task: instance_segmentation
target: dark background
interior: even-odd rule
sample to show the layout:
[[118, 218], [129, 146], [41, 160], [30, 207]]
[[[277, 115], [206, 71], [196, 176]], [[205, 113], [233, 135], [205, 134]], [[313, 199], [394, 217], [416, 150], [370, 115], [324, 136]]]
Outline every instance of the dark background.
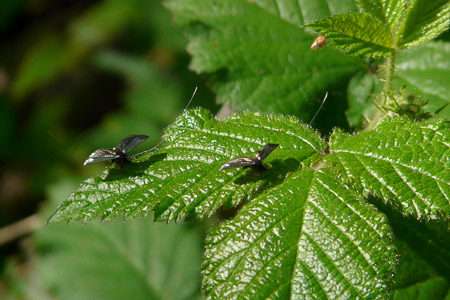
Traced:
[[[187, 43], [182, 29], [175, 26], [170, 14], [159, 1], [140, 0], [122, 1], [111, 1], [1, 0], [0, 5], [0, 228], [8, 230], [8, 226], [35, 214], [47, 204], [54, 210], [56, 206], [49, 203], [49, 186], [59, 185], [60, 178], [70, 178], [75, 183], [97, 174], [104, 168], [104, 164], [85, 166], [81, 164], [94, 149], [114, 147], [121, 139], [130, 134], [145, 134], [151, 137], [134, 152], [149, 149], [159, 142], [163, 129], [180, 114], [188, 102], [196, 86], [199, 88], [191, 107], [203, 106], [215, 113], [218, 109], [213, 95], [205, 84], [205, 78], [189, 71], [188, 65], [190, 58], [185, 49]], [[25, 254], [29, 249], [21, 244], [23, 235], [19, 233], [5, 241], [0, 241], [0, 274], [3, 275], [11, 259], [18, 265], [28, 262]], [[25, 226], [24, 232], [32, 233], [34, 226]], [[3, 280], [0, 279], [0, 290], [8, 286]], [[53, 200], [58, 204], [62, 198]]]

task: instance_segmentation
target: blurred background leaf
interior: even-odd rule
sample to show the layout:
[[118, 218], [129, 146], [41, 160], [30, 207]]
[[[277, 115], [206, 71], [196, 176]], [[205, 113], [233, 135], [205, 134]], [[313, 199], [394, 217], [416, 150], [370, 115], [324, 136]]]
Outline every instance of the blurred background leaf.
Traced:
[[443, 110], [439, 112], [438, 117], [450, 117], [450, 86], [450, 43], [441, 41], [434, 41], [403, 52], [399, 56], [397, 77], [396, 82], [398, 88], [405, 86], [407, 91], [415, 95], [421, 96], [423, 100], [428, 100], [427, 109], [433, 112], [447, 105]]
[[[41, 299], [40, 295], [54, 299], [190, 299], [200, 298], [200, 275], [202, 227], [187, 224], [171, 225], [152, 222], [151, 218], [137, 220], [125, 224], [119, 221], [104, 223], [94, 223], [84, 226], [79, 224], [73, 226], [61, 225], [42, 228], [36, 232], [34, 240], [38, 251], [32, 254], [35, 258], [29, 266], [28, 274], [20, 279], [18, 270], [12, 272], [12, 280], [14, 287], [14, 296], [30, 299]], [[57, 181], [49, 187], [48, 197], [50, 201], [49, 210], [51, 210], [75, 188], [78, 180], [66, 180]], [[48, 218], [48, 211], [42, 215], [42, 219]]]
[[[173, 25], [171, 13], [158, 0], [134, 0], [126, 1], [104, 0], [71, 2], [24, 0], [22, 1], [0, 1], [0, 230], [25, 217], [36, 214], [39, 206], [49, 204], [48, 190], [50, 184], [53, 197], [61, 201], [70, 193], [68, 178], [75, 178], [76, 183], [104, 168], [104, 164], [83, 167], [82, 163], [93, 150], [103, 147], [113, 147], [124, 137], [130, 134], [145, 134], [151, 137], [138, 150], [149, 149], [160, 141], [162, 129], [174, 120], [186, 106], [196, 86], [198, 90], [191, 107], [204, 106], [216, 113], [218, 109], [203, 78], [188, 70], [189, 56], [185, 50], [186, 42], [183, 30]], [[150, 286], [158, 299], [189, 299], [197, 297], [199, 289], [199, 268], [202, 228], [185, 225], [177, 227], [149, 223], [146, 218], [123, 226], [120, 222], [86, 227], [44, 227], [31, 239], [23, 238], [3, 241], [0, 246], [0, 297], [43, 299], [77, 297], [96, 298], [89, 284], [97, 284], [102, 297], [111, 298], [107, 288], [115, 287], [107, 279], [108, 275], [120, 276], [124, 284], [123, 293], [132, 298], [147, 297]], [[144, 269], [140, 279], [130, 275], [131, 266], [113, 252], [113, 245], [124, 244], [124, 233], [134, 233], [135, 243], [124, 246], [148, 247], [148, 256], [136, 261], [140, 271]], [[177, 245], [186, 252], [171, 262], [169, 258]], [[83, 275], [88, 268], [105, 280], [100, 282]], [[85, 257], [84, 263], [92, 262], [91, 267], [76, 260], [77, 253]], [[103, 255], [113, 261], [114, 266], [107, 265]], [[120, 272], [106, 272], [108, 267], [120, 269]], [[132, 256], [136, 254], [131, 248], [125, 248]], [[107, 236], [114, 236], [118, 237], [108, 242]], [[92, 245], [97, 250], [88, 252]], [[102, 244], [112, 246], [101, 249]], [[74, 282], [72, 286], [63, 280]]]
[[220, 103], [230, 102], [236, 110], [255, 110], [267, 113], [281, 113], [297, 116], [306, 123], [310, 121], [328, 90], [330, 98], [322, 111], [319, 125], [314, 124], [328, 133], [334, 125], [347, 127], [344, 112], [346, 108], [346, 87], [351, 77], [364, 67], [364, 61], [345, 55], [331, 48], [325, 48], [320, 51], [313, 51], [309, 48], [316, 37], [300, 26], [304, 24], [303, 16], [308, 12], [317, 17], [336, 12], [342, 13], [342, 8], [351, 8], [351, 5], [344, 5], [339, 9], [335, 9], [338, 5], [327, 3], [332, 1], [316, 1], [308, 4], [295, 6], [288, 0], [277, 1], [277, 7], [265, 1], [242, 1], [236, 0], [217, 2], [212, 0], [204, 1], [166, 0], [167, 5], [173, 13], [177, 22], [187, 27], [189, 40], [188, 51], [193, 55], [190, 66], [193, 70], [211, 75], [211, 84]]

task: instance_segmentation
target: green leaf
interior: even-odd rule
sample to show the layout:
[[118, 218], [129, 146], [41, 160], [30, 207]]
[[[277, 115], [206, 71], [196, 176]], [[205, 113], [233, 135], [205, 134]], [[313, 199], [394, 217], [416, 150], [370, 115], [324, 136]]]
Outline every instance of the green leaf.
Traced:
[[358, 0], [357, 1], [358, 6], [366, 13], [379, 20], [381, 23], [389, 25], [390, 31], [393, 33], [397, 31], [397, 27], [399, 22], [403, 18], [406, 11], [407, 3], [408, 0]]
[[80, 56], [79, 52], [71, 48], [65, 43], [64, 39], [54, 36], [44, 37], [37, 45], [32, 47], [20, 64], [16, 75], [14, 76], [11, 87], [11, 92], [14, 97], [21, 98], [28, 94], [31, 91], [43, 85], [56, 78], [59, 74], [68, 70], [79, 60]]
[[422, 282], [417, 282], [405, 288], [396, 290], [393, 295], [392, 299], [395, 300], [435, 300], [448, 299], [446, 296], [449, 291], [449, 284], [443, 277], [439, 277], [428, 279]]
[[364, 117], [370, 118], [375, 110], [375, 107], [372, 100], [381, 90], [381, 82], [375, 73], [364, 71], [362, 71], [353, 77], [349, 83], [347, 94], [349, 107], [346, 113], [349, 124], [353, 127], [359, 127], [363, 124]]
[[40, 231], [36, 237], [39, 247], [43, 249], [50, 248], [51, 250], [42, 256], [37, 272], [40, 276], [39, 280], [51, 290], [55, 290], [62, 299], [190, 299], [198, 290], [198, 286], [201, 257], [201, 235], [194, 230], [190, 230], [185, 226], [159, 224], [153, 223], [150, 218], [127, 223], [123, 223], [118, 220], [107, 224], [92, 223], [85, 226], [74, 224], [70, 226], [59, 225]]
[[[293, 17], [302, 11], [282, 8], [277, 14], [273, 6], [261, 1], [256, 5], [248, 1], [235, 0], [223, 1], [170, 0], [165, 3], [174, 14], [177, 21], [190, 26], [188, 51], [192, 54], [191, 68], [198, 72], [210, 73], [214, 76], [212, 85], [220, 103], [231, 102], [236, 109], [241, 110], [249, 109], [265, 112], [275, 112], [301, 116], [309, 121], [316, 109], [314, 103], [318, 103], [323, 97], [326, 91], [342, 90], [350, 76], [363, 67], [363, 62], [328, 48], [317, 51], [311, 51], [310, 46], [314, 38], [298, 26], [300, 19]], [[293, 7], [294, 3], [286, 0], [277, 2], [281, 6]]]
[[256, 0], [255, 3], [271, 13], [295, 25], [300, 26], [313, 21], [330, 15], [346, 13], [352, 11], [358, 11], [354, 0], [337, 0], [303, 1], [281, 0], [276, 1], [268, 0]]
[[[448, 83], [448, 78], [450, 78], [450, 43], [441, 41], [437, 41], [428, 43], [400, 53], [397, 66], [398, 69], [395, 81], [398, 88], [405, 86], [406, 91], [416, 95], [420, 95], [425, 100], [429, 100], [427, 110], [434, 112], [435, 111], [450, 103], [450, 87]], [[437, 115], [450, 118], [450, 104]]]
[[262, 299], [291, 299], [305, 297], [324, 299], [386, 298], [393, 280], [393, 268], [396, 260], [394, 250], [391, 244], [391, 232], [384, 216], [369, 205], [364, 204], [354, 191], [345, 187], [334, 174], [325, 170], [316, 171], [309, 169], [303, 169], [266, 194], [262, 194], [246, 205], [234, 219], [223, 223], [209, 233], [206, 242], [205, 259], [202, 267], [203, 281], [203, 289], [208, 299], [250, 298], [255, 295]]
[[373, 130], [353, 136], [337, 131], [331, 135], [330, 148], [331, 155], [326, 157], [326, 161], [334, 165], [342, 176], [352, 183], [355, 188], [366, 194], [371, 194], [383, 199], [403, 214], [426, 220], [443, 218], [447, 220], [450, 214], [449, 196], [450, 192], [449, 151], [449, 122], [443, 120], [427, 124], [416, 123], [403, 119], [398, 118], [386, 121]]
[[[102, 123], [93, 130], [86, 136], [81, 137], [79, 142], [81, 148], [91, 147], [86, 150], [85, 157], [92, 151], [92, 147], [104, 148], [104, 145], [117, 144], [119, 140], [132, 133], [140, 134], [144, 133], [150, 136], [145, 145], [155, 145], [159, 142], [162, 128], [166, 127], [168, 123], [172, 122], [182, 110], [187, 100], [183, 98], [178, 80], [164, 80], [163, 74], [144, 57], [131, 57], [122, 53], [103, 51], [95, 55], [94, 60], [95, 64], [101, 69], [108, 72], [114, 72], [123, 77], [127, 84], [127, 88], [121, 96], [123, 103], [122, 109], [108, 114], [103, 118]], [[160, 105], [163, 98], [165, 105]]]
[[118, 2], [114, 0], [105, 0], [92, 7], [74, 21], [69, 24], [69, 29], [65, 35], [55, 34], [50, 34], [41, 40], [26, 54], [25, 58], [21, 63], [18, 71], [13, 81], [11, 89], [14, 96], [18, 98], [23, 97], [33, 90], [48, 83], [64, 73], [69, 71], [79, 64], [83, 57], [95, 47], [107, 42], [117, 34], [129, 22], [133, 15], [132, 9], [139, 9], [134, 7], [131, 1], [126, 1]]
[[450, 23], [450, 2], [447, 0], [435, 0], [431, 1], [423, 0], [410, 0], [406, 5], [406, 16], [404, 17], [396, 35], [396, 46], [403, 48], [409, 48], [426, 42], [436, 37], [447, 29]]
[[[418, 220], [411, 216], [402, 216], [400, 211], [395, 211], [394, 207], [389, 206], [383, 203], [381, 199], [375, 199], [371, 196], [370, 200], [380, 211], [386, 215], [397, 239], [402, 244], [398, 246], [401, 252], [401, 256], [406, 255], [406, 257], [401, 257], [400, 262], [404, 265], [400, 265], [396, 277], [396, 288], [401, 288], [406, 287], [420, 281], [424, 281], [432, 277], [441, 276], [450, 280], [450, 236], [448, 233], [448, 222], [444, 220], [425, 222]], [[404, 247], [408, 247], [408, 250], [403, 250]], [[415, 265], [410, 266], [410, 262]], [[403, 264], [406, 260], [407, 264]]]
[[[35, 241], [37, 245], [36, 267], [29, 276], [39, 287], [49, 291], [55, 299], [191, 299], [199, 293], [199, 275], [201, 259], [201, 231], [194, 227], [183, 224], [155, 224], [148, 218], [126, 223], [118, 221], [101, 224], [96, 222], [84, 226], [73, 224], [71, 226], [57, 225], [40, 229], [35, 235]], [[50, 188], [50, 197], [60, 199], [72, 189], [72, 183], [59, 182]]]
[[376, 19], [365, 13], [352, 13], [350, 14], [338, 15], [329, 17], [306, 25], [306, 26], [319, 32], [323, 35], [330, 39], [330, 45], [339, 48], [344, 49], [348, 54], [357, 56], [370, 57], [385, 57], [394, 54], [393, 43], [393, 38], [391, 32], [383, 23]]
[[[325, 148], [325, 143], [314, 130], [299, 124], [298, 119], [279, 116], [267, 116], [256, 113], [247, 113], [234, 115], [224, 122], [217, 121], [205, 110], [197, 109], [186, 112], [167, 128], [163, 137], [165, 143], [161, 150], [152, 154], [146, 154], [121, 170], [110, 168], [99, 177], [89, 179], [61, 205], [56, 213], [50, 218], [49, 222], [81, 220], [88, 221], [98, 216], [104, 219], [110, 219], [118, 215], [122, 215], [128, 218], [147, 214], [154, 209], [156, 219], [165, 220], [198, 219], [212, 214], [227, 201], [234, 205], [241, 201], [249, 199], [269, 186], [280, 184], [292, 172], [303, 166], [308, 166], [320, 159], [320, 154]], [[234, 158], [253, 155], [254, 152], [261, 150], [266, 143], [277, 143], [281, 145], [265, 161], [274, 168], [258, 177], [251, 170], [234, 169], [219, 172], [220, 166]]]
[[93, 6], [73, 22], [70, 27], [71, 41], [72, 45], [89, 50], [93, 47], [103, 44], [116, 35], [129, 23], [133, 15], [133, 9], [135, 9], [133, 1], [126, 1], [118, 2], [114, 0], [104, 0]]
[[427, 262], [404, 243], [397, 241], [397, 248], [400, 253], [400, 262], [396, 274], [396, 281], [393, 294], [391, 298], [395, 300], [406, 299], [412, 299], [435, 300], [445, 299], [445, 295], [448, 293], [450, 286], [446, 279], [435, 272]]

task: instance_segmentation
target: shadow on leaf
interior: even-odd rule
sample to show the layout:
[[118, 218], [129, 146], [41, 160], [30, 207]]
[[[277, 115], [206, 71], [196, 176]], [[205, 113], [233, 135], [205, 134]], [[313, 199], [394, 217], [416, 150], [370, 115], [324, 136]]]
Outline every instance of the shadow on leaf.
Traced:
[[237, 178], [233, 183], [240, 185], [257, 182], [258, 181], [266, 181], [270, 186], [274, 186], [279, 184], [283, 182], [286, 178], [288, 173], [293, 172], [297, 170], [300, 164], [296, 159], [290, 158], [282, 160], [275, 160], [270, 163], [271, 168], [267, 170], [262, 170], [259, 175], [258, 172], [251, 169], [243, 173], [243, 175]]
[[[257, 172], [250, 169], [245, 171], [242, 176], [239, 177], [233, 182], [242, 186], [249, 183], [261, 182], [260, 187], [253, 193], [251, 198], [255, 198], [269, 189], [280, 184], [288, 177], [290, 173], [297, 171], [300, 165], [299, 161], [293, 158], [289, 158], [282, 160], [277, 159], [271, 162], [270, 163], [271, 168], [267, 170], [263, 170], [259, 176]], [[222, 220], [228, 220], [234, 218], [238, 212], [248, 201], [241, 201], [238, 205], [233, 205], [229, 202], [225, 203], [222, 208], [218, 212], [219, 218]]]
[[121, 171], [117, 166], [115, 166], [109, 169], [108, 173], [102, 181], [110, 181], [121, 180], [133, 176], [143, 176], [146, 174], [145, 172], [149, 167], [155, 163], [164, 159], [167, 155], [167, 153], [161, 153], [153, 155], [144, 161], [133, 161], [129, 164], [125, 165]]

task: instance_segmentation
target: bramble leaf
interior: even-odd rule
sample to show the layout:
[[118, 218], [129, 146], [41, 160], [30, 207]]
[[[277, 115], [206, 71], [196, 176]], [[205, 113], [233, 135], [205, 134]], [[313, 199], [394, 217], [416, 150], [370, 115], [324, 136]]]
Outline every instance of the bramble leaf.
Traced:
[[[392, 299], [396, 300], [405, 299], [422, 299], [437, 300], [444, 299], [450, 290], [450, 284], [445, 278], [445, 277], [436, 272], [427, 262], [404, 242], [397, 241], [396, 246], [400, 253], [400, 263], [397, 269], [396, 276], [396, 281], [393, 290]], [[443, 248], [438, 249], [441, 251], [445, 251], [445, 244]]]
[[336, 0], [314, 1], [303, 1], [281, 0], [276, 1], [268, 0], [255, 0], [254, 2], [269, 12], [295, 25], [300, 26], [313, 21], [330, 15], [341, 14], [358, 10], [354, 0]]
[[391, 32], [395, 32], [399, 21], [403, 18], [406, 11], [405, 7], [408, 0], [356, 0], [359, 7], [366, 13], [370, 15], [374, 18], [379, 20], [382, 24], [387, 24], [391, 31]]
[[327, 91], [331, 92], [342, 89], [352, 75], [363, 67], [363, 62], [355, 58], [344, 55], [330, 48], [314, 51], [309, 48], [314, 38], [298, 26], [303, 20], [301, 16], [302, 9], [314, 10], [307, 5], [294, 8], [294, 2], [285, 0], [277, 2], [280, 10], [265, 1], [256, 2], [236, 0], [222, 1], [170, 0], [165, 2], [173, 13], [177, 22], [189, 26], [188, 36], [189, 40], [188, 50], [192, 56], [191, 68], [200, 73], [212, 73], [212, 85], [220, 103], [231, 102], [234, 108], [241, 110], [249, 109], [265, 112], [274, 112], [300, 116], [305, 120], [310, 120], [315, 111], [316, 107]]
[[307, 24], [306, 26], [319, 32], [323, 35], [330, 39], [330, 45], [345, 50], [347, 54], [366, 57], [385, 57], [394, 54], [392, 34], [384, 24], [378, 20], [365, 13], [352, 13], [350, 14], [336, 15]]
[[[60, 206], [49, 222], [82, 220], [86, 222], [95, 218], [110, 219], [118, 215], [130, 218], [140, 215], [146, 215], [154, 210], [156, 219], [163, 220], [199, 219], [212, 214], [226, 202], [235, 205], [254, 196], [270, 186], [279, 184], [301, 165], [308, 166], [320, 159], [320, 154], [325, 148], [325, 143], [315, 131], [299, 123], [298, 119], [279, 116], [267, 116], [255, 113], [247, 113], [234, 115], [224, 122], [218, 121], [202, 108], [186, 112], [167, 128], [163, 137], [164, 145], [158, 152], [144, 155], [122, 170], [108, 168], [101, 176], [89, 179]], [[276, 143], [281, 145], [264, 161], [273, 167], [259, 177], [250, 170], [234, 169], [219, 171], [220, 166], [234, 158], [246, 156], [253, 156], [255, 152], [261, 150], [266, 143]]]
[[[147, 218], [124, 223], [119, 220], [102, 224], [95, 222], [86, 225], [74, 224], [68, 226], [61, 224], [42, 228], [34, 234], [34, 243], [37, 248], [33, 261], [30, 278], [39, 290], [46, 291], [50, 294], [42, 299], [193, 299], [199, 292], [202, 232], [192, 225], [180, 224], [158, 224]], [[74, 183], [67, 180], [61, 180], [51, 186], [49, 190], [50, 200], [57, 203], [73, 189]], [[29, 294], [22, 298], [28, 299], [36, 299], [35, 289], [27, 289]], [[20, 280], [23, 281], [23, 273]]]
[[206, 242], [205, 259], [202, 267], [203, 287], [207, 299], [248, 298], [255, 294], [264, 299], [292, 299], [302, 297], [337, 299], [341, 298], [352, 299], [357, 298], [366, 299], [378, 297], [386, 298], [393, 280], [393, 272], [396, 259], [394, 249], [391, 243], [391, 232], [384, 216], [372, 206], [363, 203], [354, 191], [348, 188], [330, 171], [322, 170], [302, 169], [266, 194], [262, 194], [244, 207], [234, 219], [223, 223], [209, 233]]
[[449, 28], [450, 22], [450, 2], [446, 0], [435, 0], [431, 1], [423, 0], [412, 0], [405, 3], [406, 16], [401, 19], [401, 23], [396, 34], [396, 45], [401, 48], [408, 48], [422, 44], [436, 37]]
[[361, 133], [353, 136], [337, 131], [332, 134], [330, 142], [330, 149], [331, 155], [326, 156], [325, 160], [338, 170], [339, 174], [347, 179], [357, 189], [362, 193], [374, 195], [381, 198], [403, 214], [426, 220], [443, 218], [448, 220], [450, 213], [450, 174], [449, 170], [450, 152], [449, 146], [450, 138], [449, 131], [450, 125], [448, 121], [442, 120], [432, 123], [415, 123], [405, 119], [397, 118], [383, 123], [374, 130]]
[[447, 105], [437, 116], [450, 118], [450, 91], [448, 81], [450, 77], [450, 43], [441, 41], [434, 41], [400, 53], [397, 66], [398, 70], [395, 81], [398, 88], [405, 86], [406, 91], [413, 94], [422, 96], [422, 99], [428, 101], [427, 110], [433, 112], [442, 108]]
[[346, 113], [349, 124], [353, 127], [361, 127], [364, 117], [369, 118], [371, 117], [376, 108], [375, 107], [372, 98], [380, 92], [382, 83], [374, 72], [370, 72], [362, 71], [353, 77], [349, 82], [347, 94], [349, 107]]

